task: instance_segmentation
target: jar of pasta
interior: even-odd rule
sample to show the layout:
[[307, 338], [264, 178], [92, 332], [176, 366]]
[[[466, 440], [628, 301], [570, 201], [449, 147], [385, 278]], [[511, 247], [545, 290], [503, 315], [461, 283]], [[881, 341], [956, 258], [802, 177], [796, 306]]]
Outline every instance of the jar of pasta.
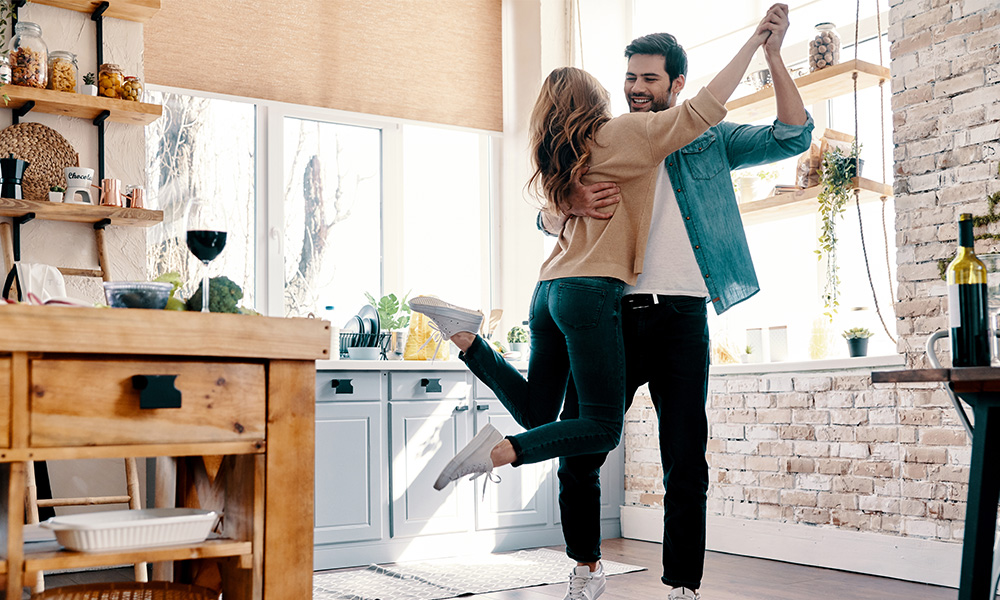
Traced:
[[11, 71], [11, 84], [39, 88], [45, 88], [47, 84], [48, 68], [48, 49], [42, 37], [41, 28], [35, 23], [24, 21], [17, 21], [15, 28], [15, 34], [10, 43], [9, 50], [9, 56]]
[[143, 86], [141, 80], [134, 76], [126, 76], [122, 88], [122, 98], [126, 100], [135, 101], [141, 101], [143, 90]]
[[51, 51], [49, 58], [48, 87], [53, 90], [76, 93], [77, 87], [78, 67], [76, 55], [72, 51]]
[[112, 98], [123, 98], [123, 90], [124, 78], [122, 68], [116, 64], [105, 63], [99, 66], [98, 87], [98, 94], [103, 97]]
[[810, 73], [839, 63], [840, 39], [833, 23], [825, 22], [816, 25], [817, 34], [810, 43], [809, 50], [809, 59]]

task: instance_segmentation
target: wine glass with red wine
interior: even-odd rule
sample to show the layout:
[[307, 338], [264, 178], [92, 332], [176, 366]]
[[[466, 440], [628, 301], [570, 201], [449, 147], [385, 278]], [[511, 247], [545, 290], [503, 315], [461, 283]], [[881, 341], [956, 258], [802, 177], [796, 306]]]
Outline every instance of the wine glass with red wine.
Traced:
[[225, 247], [227, 236], [227, 230], [225, 214], [221, 201], [199, 198], [195, 198], [189, 201], [186, 211], [186, 242], [189, 249], [204, 265], [202, 289], [202, 312], [209, 312], [209, 279], [208, 264], [218, 256]]

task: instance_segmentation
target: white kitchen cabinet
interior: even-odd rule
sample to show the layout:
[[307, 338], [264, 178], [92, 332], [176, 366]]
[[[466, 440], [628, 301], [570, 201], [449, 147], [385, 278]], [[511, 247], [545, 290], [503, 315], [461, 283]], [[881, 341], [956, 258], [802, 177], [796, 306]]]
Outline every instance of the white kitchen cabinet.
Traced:
[[[522, 431], [488, 387], [476, 380], [463, 364], [451, 361], [442, 363], [343, 361], [320, 361], [317, 365], [316, 519], [314, 569], [322, 569], [451, 556], [461, 553], [503, 551], [563, 544], [557, 501], [556, 461], [498, 469], [502, 482], [487, 484], [483, 493], [484, 477], [469, 481], [466, 477], [437, 492], [432, 485], [447, 462], [488, 422], [507, 435]], [[619, 508], [624, 498], [622, 448], [612, 453], [602, 471], [602, 535], [607, 538], [620, 536]]]
[[377, 372], [325, 372], [317, 376], [314, 538], [315, 544], [379, 540], [387, 536], [387, 510], [385, 503], [388, 485], [381, 466], [386, 463], [384, 438], [385, 404], [381, 402], [384, 376]]
[[472, 525], [473, 505], [469, 498], [470, 483], [463, 479], [439, 491], [433, 488], [433, 484], [449, 460], [470, 440], [469, 403], [463, 400], [418, 401], [396, 400], [389, 402], [390, 428], [390, 452], [392, 537], [403, 537], [468, 531]]

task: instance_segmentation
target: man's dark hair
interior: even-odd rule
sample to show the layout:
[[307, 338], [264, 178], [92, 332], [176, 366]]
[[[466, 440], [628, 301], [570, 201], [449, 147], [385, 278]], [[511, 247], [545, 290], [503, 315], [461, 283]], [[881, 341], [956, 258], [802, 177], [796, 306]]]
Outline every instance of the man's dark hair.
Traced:
[[666, 33], [655, 33], [637, 38], [628, 45], [625, 50], [626, 60], [637, 54], [642, 55], [659, 55], [665, 57], [665, 63], [664, 68], [671, 82], [680, 75], [686, 75], [687, 69], [687, 56], [685, 51], [673, 35]]

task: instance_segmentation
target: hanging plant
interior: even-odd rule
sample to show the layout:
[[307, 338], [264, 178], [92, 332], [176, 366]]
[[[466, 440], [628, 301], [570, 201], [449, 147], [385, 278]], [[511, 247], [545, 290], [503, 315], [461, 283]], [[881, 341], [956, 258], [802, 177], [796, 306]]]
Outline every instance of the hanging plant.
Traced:
[[839, 305], [839, 282], [837, 259], [837, 220], [844, 211], [854, 186], [852, 181], [858, 171], [858, 156], [860, 148], [856, 143], [852, 145], [850, 153], [846, 155], [837, 147], [823, 154], [820, 173], [819, 212], [821, 219], [821, 231], [818, 239], [819, 248], [816, 252], [820, 260], [826, 257], [826, 278], [822, 296], [826, 316], [831, 319], [836, 312]]

